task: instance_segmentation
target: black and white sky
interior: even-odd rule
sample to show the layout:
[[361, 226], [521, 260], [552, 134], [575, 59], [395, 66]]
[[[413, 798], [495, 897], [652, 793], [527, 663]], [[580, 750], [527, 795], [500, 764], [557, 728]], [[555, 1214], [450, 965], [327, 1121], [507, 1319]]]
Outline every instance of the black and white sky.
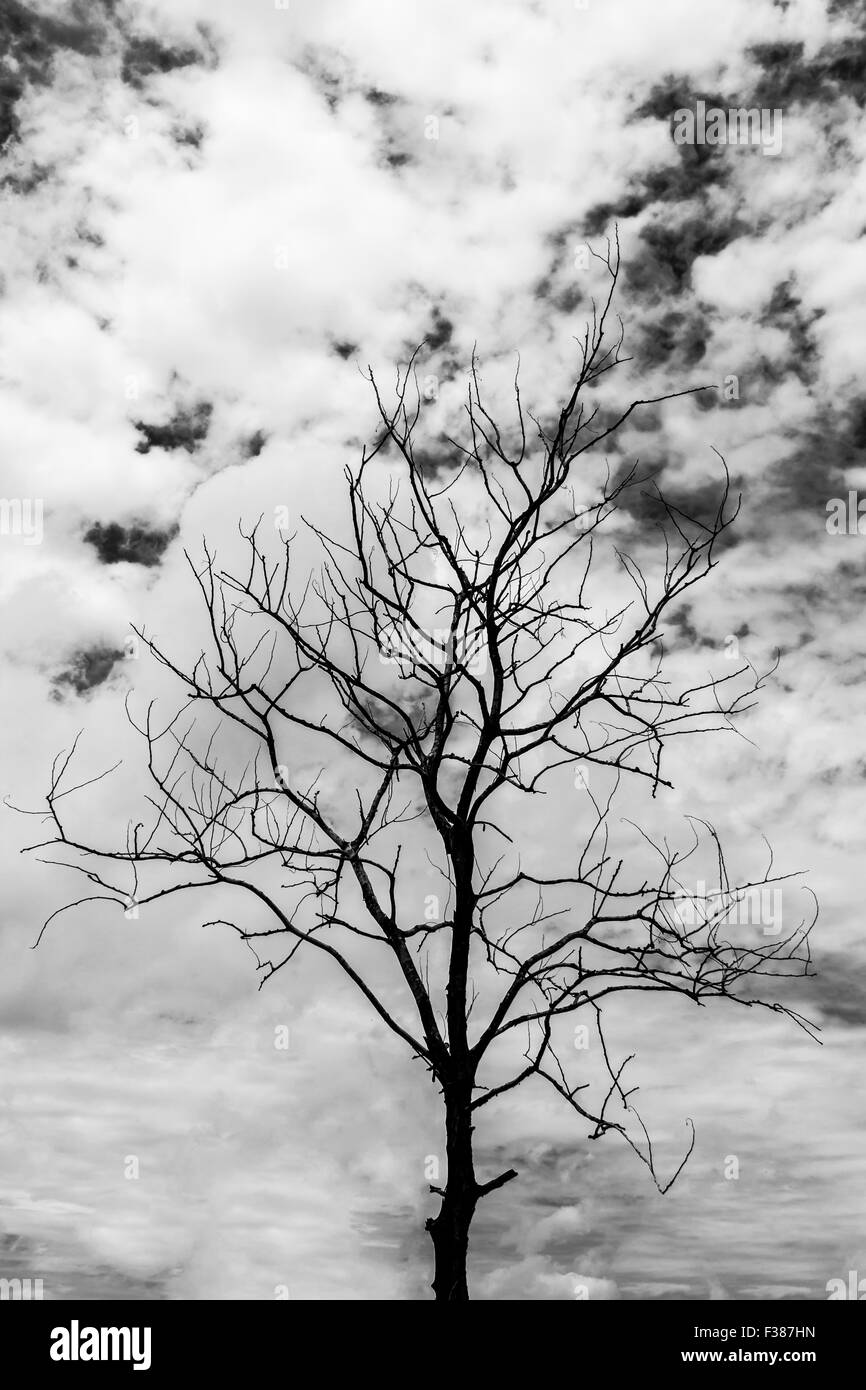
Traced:
[[[685, 505], [699, 506], [724, 457], [745, 505], [718, 569], [679, 611], [665, 638], [675, 670], [702, 679], [736, 652], [759, 666], [783, 658], [739, 740], [721, 736], [676, 757], [674, 789], [649, 808], [656, 829], [688, 812], [712, 819], [748, 873], [771, 840], [780, 870], [804, 869], [822, 907], [813, 940], [817, 976], [785, 996], [820, 1024], [822, 1046], [774, 1015], [658, 1003], [614, 1014], [611, 1035], [630, 1053], [662, 1161], [676, 1166], [689, 1116], [698, 1135], [692, 1162], [664, 1198], [616, 1136], [590, 1145], [569, 1112], [529, 1089], [486, 1111], [477, 1133], [482, 1164], [518, 1167], [521, 1178], [480, 1212], [473, 1244], [473, 1293], [484, 1299], [659, 1298], [823, 1298], [828, 1280], [866, 1269], [866, 949], [862, 921], [866, 536], [828, 526], [828, 505], [866, 488], [866, 5], [862, 0], [729, 0], [719, 5], [643, 0], [160, 0], [0, 1], [0, 493], [42, 506], [40, 528], [5, 527], [2, 560], [2, 792], [18, 805], [38, 805], [54, 755], [80, 731], [87, 769], [140, 757], [124, 718], [124, 694], [146, 699], [163, 681], [129, 640], [133, 621], [176, 650], [196, 641], [201, 620], [182, 554], [204, 536], [230, 557], [239, 517], [305, 516], [338, 532], [346, 523], [344, 475], [376, 423], [366, 365], [384, 380], [426, 338], [425, 438], [443, 468], [473, 349], [505, 409], [518, 352], [524, 400], [546, 411], [566, 386], [595, 281], [581, 248], [619, 229], [624, 264], [617, 298], [631, 360], [603, 391], [610, 403], [713, 382], [721, 389], [633, 416], [608, 451], [614, 470], [637, 458]], [[250, 956], [230, 933], [203, 932], [195, 904], [176, 899], [131, 921], [101, 905], [59, 918], [34, 952], [39, 926], [71, 891], [62, 873], [18, 857], [34, 826], [4, 811], [0, 997], [0, 1246], [7, 1268], [42, 1274], [55, 1297], [270, 1298], [278, 1285], [310, 1299], [423, 1298], [429, 1282], [427, 1157], [442, 1147], [436, 1095], [345, 982], [311, 961], [257, 991]], [[781, 148], [675, 144], [672, 113], [698, 103], [781, 113]], [[567, 848], [583, 791], [578, 787], [520, 828]], [[95, 837], [126, 820], [124, 781], [81, 803]], [[637, 506], [621, 519], [626, 539], [647, 524]]]

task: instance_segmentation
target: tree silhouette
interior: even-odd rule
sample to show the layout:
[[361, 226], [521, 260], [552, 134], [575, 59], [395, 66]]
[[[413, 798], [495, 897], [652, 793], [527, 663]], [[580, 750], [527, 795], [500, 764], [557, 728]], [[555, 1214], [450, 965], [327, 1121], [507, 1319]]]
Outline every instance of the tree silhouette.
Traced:
[[[473, 1133], [476, 1112], [522, 1085], [542, 1082], [572, 1109], [592, 1140], [614, 1131], [629, 1143], [663, 1193], [692, 1153], [694, 1128], [677, 1169], [664, 1180], [630, 1089], [604, 1035], [605, 1002], [628, 990], [679, 995], [700, 1005], [717, 998], [772, 1009], [810, 1026], [777, 997], [758, 997], [756, 979], [809, 973], [808, 937], [815, 915], [783, 934], [731, 931], [738, 904], [780, 879], [772, 868], [745, 883], [732, 880], [714, 827], [691, 818], [683, 848], [633, 825], [630, 854], [614, 853], [612, 807], [623, 790], [668, 787], [665, 757], [671, 738], [732, 728], [766, 678], [748, 664], [685, 689], [667, 680], [661, 628], [679, 600], [717, 564], [719, 545], [740, 509], [721, 460], [718, 494], [708, 515], [690, 515], [632, 468], [616, 478], [587, 459], [645, 400], [611, 415], [591, 405], [593, 385], [622, 361], [622, 329], [607, 337], [620, 259], [618, 244], [601, 258], [608, 288], [580, 343], [579, 371], [556, 418], [546, 423], [525, 412], [516, 377], [514, 421], [506, 429], [487, 411], [475, 360], [469, 376], [465, 437], [448, 441], [448, 465], [417, 444], [422, 407], [413, 357], [388, 404], [369, 373], [379, 415], [376, 438], [346, 477], [350, 526], [341, 539], [311, 524], [322, 566], [296, 584], [291, 557], [294, 538], [264, 539], [261, 523], [242, 534], [249, 562], [242, 573], [226, 572], [205, 542], [201, 560], [187, 557], [208, 614], [210, 648], [181, 662], [141, 630], [139, 637], [185, 691], [169, 722], [128, 713], [147, 747], [148, 815], [129, 827], [123, 845], [104, 849], [73, 828], [64, 800], [108, 774], [72, 786], [68, 774], [76, 746], [56, 760], [47, 801], [52, 845], [99, 890], [58, 910], [99, 898], [143, 904], [212, 886], [241, 893], [249, 909], [239, 920], [218, 917], [253, 950], [262, 984], [306, 950], [323, 953], [421, 1062], [443, 1096], [447, 1167], [438, 1211], [425, 1222], [434, 1246], [436, 1300], [466, 1301], [469, 1230], [479, 1201], [517, 1176], [513, 1168], [480, 1181], [474, 1168]], [[546, 871], [525, 812], [563, 814], [563, 777], [580, 808], [578, 848]], [[656, 565], [622, 550], [614, 523], [625, 502], [657, 520]], [[609, 613], [590, 592], [602, 555], [613, 556], [630, 596]], [[575, 1018], [588, 1021], [598, 1042], [592, 1067], [572, 1076], [564, 1042]], [[312, 777], [290, 770], [296, 741], [323, 748]], [[417, 907], [421, 863], [446, 900]], [[717, 884], [711, 892], [687, 875], [709, 855]]]

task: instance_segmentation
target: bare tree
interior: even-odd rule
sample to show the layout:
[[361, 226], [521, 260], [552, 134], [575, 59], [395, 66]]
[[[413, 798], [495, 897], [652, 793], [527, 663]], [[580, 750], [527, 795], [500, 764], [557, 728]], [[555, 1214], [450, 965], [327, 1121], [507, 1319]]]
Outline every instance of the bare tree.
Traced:
[[[466, 1301], [469, 1230], [479, 1201], [517, 1176], [513, 1169], [479, 1181], [472, 1156], [475, 1113], [527, 1082], [544, 1082], [570, 1107], [593, 1140], [615, 1131], [630, 1144], [662, 1192], [677, 1178], [694, 1145], [694, 1128], [677, 1171], [663, 1180], [643, 1121], [603, 1031], [606, 1002], [626, 990], [681, 995], [699, 1005], [718, 998], [775, 1010], [810, 1026], [774, 994], [758, 997], [759, 978], [809, 974], [810, 918], [782, 936], [731, 932], [732, 909], [756, 889], [779, 883], [770, 854], [763, 875], [743, 883], [730, 879], [715, 829], [692, 819], [682, 849], [646, 832], [626, 859], [613, 852], [611, 808], [622, 787], [667, 788], [665, 753], [671, 738], [732, 728], [765, 679], [748, 664], [689, 688], [676, 688], [663, 675], [662, 628], [678, 601], [715, 566], [720, 542], [739, 511], [723, 462], [712, 516], [691, 516], [664, 496], [632, 470], [589, 483], [590, 458], [646, 400], [611, 415], [591, 406], [594, 384], [622, 360], [622, 330], [608, 337], [620, 252], [607, 246], [607, 290], [582, 338], [579, 371], [557, 416], [546, 423], [525, 412], [515, 377], [515, 420], [501, 427], [487, 410], [475, 361], [469, 376], [465, 434], [446, 468], [416, 443], [422, 407], [412, 359], [388, 404], [370, 372], [379, 417], [375, 440], [346, 478], [351, 528], [340, 538], [311, 525], [322, 567], [296, 586], [289, 539], [263, 540], [261, 524], [241, 532], [250, 560], [243, 573], [225, 572], [208, 546], [190, 566], [208, 614], [210, 645], [191, 660], [178, 661], [142, 631], [140, 637], [183, 687], [184, 698], [167, 723], [158, 721], [153, 703], [133, 722], [146, 742], [151, 793], [146, 818], [130, 825], [123, 845], [102, 848], [70, 825], [66, 799], [99, 779], [70, 783], [71, 751], [56, 760], [47, 801], [52, 844], [96, 889], [58, 911], [99, 898], [143, 904], [211, 886], [244, 894], [249, 910], [241, 921], [221, 919], [254, 951], [262, 984], [308, 947], [342, 970], [386, 1026], [421, 1060], [443, 1097], [447, 1166], [438, 1212], [425, 1222], [435, 1250], [434, 1296], [441, 1301]], [[575, 856], [546, 873], [532, 857], [539, 837], [522, 834], [526, 805], [537, 814], [547, 788], [576, 772], [587, 817]], [[628, 597], [610, 613], [589, 596], [605, 535], [626, 498], [657, 517], [656, 567], [612, 545]], [[561, 1037], [576, 1016], [591, 1021], [603, 1060], [602, 1080], [568, 1074]], [[414, 911], [421, 853], [446, 896], [439, 913]], [[297, 741], [323, 749], [313, 778], [289, 770]], [[709, 851], [719, 886], [709, 893], [686, 876]]]

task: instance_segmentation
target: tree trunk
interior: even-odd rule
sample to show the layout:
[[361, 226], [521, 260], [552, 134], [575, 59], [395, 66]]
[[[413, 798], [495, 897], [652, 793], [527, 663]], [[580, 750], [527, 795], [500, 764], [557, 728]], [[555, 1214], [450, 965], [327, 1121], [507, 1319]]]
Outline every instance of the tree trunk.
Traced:
[[439, 1214], [427, 1221], [426, 1228], [430, 1233], [434, 1248], [434, 1279], [432, 1285], [436, 1301], [469, 1301], [467, 1270], [469, 1231], [479, 1197], [473, 1164], [471, 1110], [471, 1086], [457, 1084], [447, 1087], [445, 1092], [447, 1176]]

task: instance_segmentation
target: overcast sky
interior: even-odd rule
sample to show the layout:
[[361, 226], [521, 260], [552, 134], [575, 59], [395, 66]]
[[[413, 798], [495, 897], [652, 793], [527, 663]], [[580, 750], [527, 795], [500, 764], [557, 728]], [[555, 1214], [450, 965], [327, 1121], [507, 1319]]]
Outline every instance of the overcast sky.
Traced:
[[[639, 1053], [634, 1074], [664, 1162], [676, 1165], [690, 1116], [699, 1135], [690, 1167], [664, 1198], [616, 1135], [590, 1145], [567, 1109], [526, 1088], [481, 1113], [479, 1171], [518, 1167], [521, 1179], [484, 1203], [473, 1238], [472, 1292], [480, 1298], [571, 1299], [580, 1284], [600, 1298], [824, 1298], [827, 1280], [866, 1268], [863, 1048], [866, 1041], [866, 948], [862, 935], [864, 536], [828, 532], [827, 503], [866, 486], [866, 129], [864, 0], [730, 0], [724, 5], [632, 0], [436, 0], [182, 0], [6, 4], [0, 17], [0, 490], [5, 499], [43, 499], [42, 537], [2, 534], [2, 791], [20, 805], [37, 806], [55, 753], [83, 729], [83, 767], [139, 757], [124, 725], [123, 696], [162, 689], [161, 678], [128, 648], [131, 620], [180, 651], [201, 624], [181, 552], [203, 536], [231, 556], [238, 518], [287, 513], [345, 527], [344, 472], [375, 427], [366, 365], [386, 381], [422, 338], [439, 397], [424, 416], [432, 446], [456, 417], [474, 344], [495, 397], [520, 356], [523, 399], [549, 411], [567, 386], [593, 283], [578, 248], [619, 226], [624, 265], [617, 299], [632, 360], [606, 389], [613, 401], [726, 380], [729, 388], [648, 411], [609, 448], [613, 466], [639, 458], [683, 504], [701, 501], [723, 455], [745, 502], [735, 542], [666, 635], [677, 670], [724, 673], [730, 643], [758, 666], [783, 653], [742, 740], [717, 739], [675, 760], [677, 786], [652, 809], [661, 826], [689, 812], [712, 818], [749, 871], [767, 834], [781, 870], [805, 869], [822, 907], [813, 942], [818, 978], [785, 997], [821, 1024], [822, 1047], [774, 1015], [666, 1003], [612, 1017], [617, 1050]], [[41, 921], [71, 894], [66, 877], [17, 855], [38, 826], [4, 811], [0, 1000], [0, 1269], [44, 1277], [47, 1295], [224, 1298], [405, 1298], [424, 1297], [430, 1276], [426, 1158], [442, 1150], [435, 1091], [340, 978], [311, 962], [257, 990], [250, 954], [228, 933], [201, 930], [202, 909], [188, 899], [129, 921], [103, 907], [61, 917], [33, 952]], [[781, 112], [781, 149], [676, 146], [670, 118], [698, 102]], [[80, 801], [95, 836], [126, 820], [123, 792]], [[568, 800], [522, 827], [527, 836], [569, 835]], [[274, 1048], [277, 1026], [290, 1027], [289, 1049]]]

